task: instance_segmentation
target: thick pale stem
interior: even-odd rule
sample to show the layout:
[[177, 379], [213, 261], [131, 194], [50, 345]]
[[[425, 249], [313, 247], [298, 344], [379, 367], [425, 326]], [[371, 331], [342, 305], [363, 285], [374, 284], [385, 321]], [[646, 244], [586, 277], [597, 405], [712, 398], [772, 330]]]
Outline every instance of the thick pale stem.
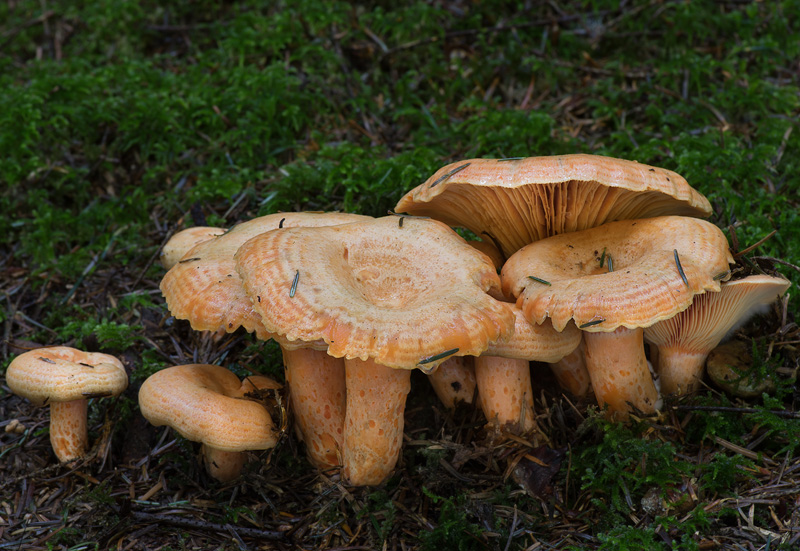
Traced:
[[347, 395], [347, 408], [345, 420], [343, 448], [343, 476], [350, 484], [361, 486], [378, 485], [388, 478], [397, 462], [402, 444], [406, 398], [410, 389], [410, 370], [394, 369], [369, 361], [345, 360]]
[[536, 428], [529, 364], [527, 360], [512, 359], [494, 356], [480, 356], [475, 359], [475, 374], [483, 411], [488, 421], [524, 433]]
[[85, 454], [88, 448], [88, 440], [87, 417], [88, 401], [84, 399], [65, 402], [54, 402], [50, 404], [50, 441], [56, 455], [61, 462], [65, 462], [80, 458]]
[[287, 381], [290, 391], [290, 400], [295, 422], [300, 438], [305, 441], [309, 460], [321, 470], [341, 465], [341, 453], [346, 406], [346, 393], [344, 360], [329, 356], [326, 352], [309, 349], [288, 350], [284, 348], [283, 353]]
[[703, 370], [708, 354], [703, 352], [699, 353], [667, 347], [658, 347], [658, 371], [661, 384], [661, 389], [664, 394], [686, 395], [691, 394], [699, 389], [703, 376]]
[[235, 479], [240, 475], [246, 459], [246, 452], [235, 452], [225, 451], [203, 444], [201, 453], [208, 473], [217, 480], [224, 483], [229, 482]]
[[585, 354], [583, 342], [573, 351], [556, 363], [549, 364], [552, 371], [561, 387], [577, 397], [582, 397], [586, 395], [590, 388], [591, 380], [585, 362]]
[[436, 370], [427, 376], [436, 394], [446, 408], [453, 409], [460, 402], [471, 404], [475, 395], [476, 379], [472, 356], [450, 357], [440, 364]]
[[621, 327], [612, 332], [584, 332], [586, 366], [591, 378], [592, 385], [600, 407], [607, 405], [609, 418], [620, 420], [627, 420], [628, 414], [637, 410], [643, 413], [654, 413], [659, 405], [659, 397], [649, 370], [644, 352], [642, 329], [628, 329]]

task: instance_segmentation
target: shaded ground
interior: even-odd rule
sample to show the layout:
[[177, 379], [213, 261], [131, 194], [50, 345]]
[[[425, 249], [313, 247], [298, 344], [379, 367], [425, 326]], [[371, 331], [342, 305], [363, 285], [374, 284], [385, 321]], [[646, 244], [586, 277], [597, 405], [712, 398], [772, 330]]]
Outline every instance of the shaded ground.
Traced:
[[[740, 256], [735, 275], [778, 271], [797, 280], [797, 225], [798, 73], [795, 3], [724, 2], [687, 4], [656, 1], [634, 6], [556, 3], [510, 8], [463, 3], [421, 4], [414, 9], [352, 8], [340, 16], [316, 4], [272, 9], [235, 4], [169, 10], [154, 6], [86, 9], [7, 2], [0, 31], [2, 110], [4, 236], [0, 269], [4, 365], [22, 350], [58, 343], [117, 354], [129, 370], [133, 383], [120, 399], [97, 401], [90, 406], [93, 451], [87, 462], [59, 467], [49, 448], [46, 411], [12, 395], [0, 378], [0, 549], [623, 549], [796, 549], [800, 540], [800, 414], [796, 381], [800, 332], [795, 322], [796, 294], [737, 332], [754, 350], [757, 370], [776, 379], [776, 391], [748, 401], [729, 397], [710, 386], [697, 398], [666, 405], [663, 415], [624, 427], [604, 423], [591, 401], [563, 396], [544, 367], [536, 365], [536, 407], [549, 447], [535, 448], [524, 438], [484, 433], [481, 414], [467, 407], [449, 413], [439, 408], [423, 376], [415, 374], [406, 415], [406, 441], [398, 472], [380, 489], [349, 488], [310, 468], [290, 429], [275, 451], [256, 454], [244, 478], [226, 486], [211, 481], [197, 462], [195, 445], [141, 419], [135, 397], [143, 378], [163, 366], [191, 362], [224, 364], [241, 374], [265, 371], [280, 375], [279, 349], [237, 332], [218, 342], [169, 317], [159, 293], [158, 247], [177, 229], [208, 223], [227, 226], [275, 210], [341, 208], [379, 216], [405, 191], [451, 160], [472, 156], [508, 156], [588, 151], [632, 158], [678, 170], [710, 198], [735, 252], [744, 251], [777, 228], [777, 235]], [[270, 94], [245, 80], [283, 71]], [[236, 66], [255, 67], [255, 73], [236, 73]]]

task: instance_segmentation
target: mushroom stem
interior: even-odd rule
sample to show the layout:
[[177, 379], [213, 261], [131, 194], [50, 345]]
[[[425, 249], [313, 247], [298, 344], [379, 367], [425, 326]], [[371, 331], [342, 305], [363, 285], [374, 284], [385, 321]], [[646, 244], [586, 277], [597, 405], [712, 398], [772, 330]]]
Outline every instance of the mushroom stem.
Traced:
[[536, 424], [533, 403], [529, 360], [523, 360], [484, 355], [475, 358], [475, 374], [483, 411], [488, 422], [502, 426], [509, 425], [512, 430], [524, 433], [536, 428]]
[[549, 364], [552, 371], [560, 386], [575, 396], [582, 397], [586, 395], [589, 390], [591, 383], [591, 379], [586, 367], [584, 346], [583, 342], [572, 352], [557, 362]]
[[215, 479], [223, 483], [232, 481], [240, 475], [246, 459], [246, 452], [233, 452], [221, 450], [204, 444], [201, 447], [201, 452], [207, 472]]
[[471, 404], [475, 396], [476, 380], [473, 358], [469, 356], [458, 356], [449, 358], [440, 364], [436, 370], [428, 374], [428, 379], [439, 399], [447, 409], [454, 409], [459, 402]]
[[410, 389], [410, 370], [392, 368], [378, 364], [371, 360], [346, 359], [345, 364], [347, 395], [347, 408], [344, 427], [343, 452], [343, 476], [351, 485], [379, 485], [390, 475], [398, 459], [403, 436], [405, 402]]
[[300, 439], [305, 440], [309, 461], [318, 468], [323, 469], [339, 466], [340, 460], [347, 403], [346, 398], [345, 371], [342, 359], [329, 356], [325, 351], [319, 351], [307, 348], [292, 350], [282, 347], [287, 382], [290, 390], [291, 407]]
[[708, 353], [685, 350], [678, 347], [660, 347], [658, 356], [659, 358], [658, 371], [661, 383], [661, 389], [664, 394], [686, 395], [695, 392], [699, 388], [703, 375], [703, 370]]
[[598, 402], [601, 407], [607, 405], [609, 418], [619, 420], [625, 420], [630, 412], [654, 413], [659, 405], [659, 397], [649, 370], [644, 352], [643, 339], [643, 328], [631, 329], [620, 327], [611, 332], [585, 332], [584, 336], [586, 364]]
[[61, 462], [66, 462], [83, 457], [88, 447], [87, 411], [88, 407], [88, 401], [83, 399], [64, 402], [53, 402], [50, 406], [50, 441], [56, 455]]

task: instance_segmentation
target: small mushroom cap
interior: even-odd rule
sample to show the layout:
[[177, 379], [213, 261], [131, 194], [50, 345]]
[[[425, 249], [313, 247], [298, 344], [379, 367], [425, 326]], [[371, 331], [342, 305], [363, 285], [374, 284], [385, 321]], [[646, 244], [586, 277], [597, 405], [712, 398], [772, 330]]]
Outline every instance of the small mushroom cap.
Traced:
[[573, 323], [568, 324], [561, 332], [556, 331], [549, 320], [545, 320], [541, 325], [528, 322], [520, 309], [508, 303], [508, 308], [513, 310], [515, 317], [515, 329], [513, 335], [498, 342], [491, 343], [485, 355], [515, 359], [553, 363], [560, 360], [575, 350], [581, 342], [582, 334]]
[[197, 245], [203, 242], [208, 241], [217, 236], [223, 234], [226, 230], [222, 228], [202, 226], [197, 226], [182, 230], [174, 234], [167, 242], [162, 249], [160, 256], [160, 260], [163, 266], [167, 269], [171, 268], [190, 250]]
[[260, 315], [256, 313], [235, 269], [234, 255], [241, 245], [254, 236], [277, 228], [314, 227], [343, 224], [371, 219], [365, 216], [342, 213], [278, 213], [257, 218], [240, 224], [225, 233], [198, 245], [185, 254], [183, 259], [173, 266], [163, 278], [160, 286], [170, 312], [175, 318], [188, 320], [194, 330], [200, 330], [233, 332], [242, 326], [249, 332], [255, 331], [258, 338], [265, 340], [272, 337], [261, 324]]
[[480, 355], [489, 344], [514, 330], [514, 316], [510, 310], [487, 294], [490, 290], [499, 291], [499, 278], [489, 258], [474, 249], [446, 225], [432, 220], [406, 218], [402, 227], [394, 216], [364, 222], [321, 228], [296, 228], [262, 234], [243, 244], [236, 256], [237, 268], [249, 296], [262, 298], [253, 304], [267, 330], [284, 336], [290, 341], [325, 341], [331, 356], [368, 360], [391, 367], [433, 369], [447, 357], [454, 355]]
[[722, 283], [719, 293], [706, 293], [695, 298], [690, 307], [670, 319], [664, 320], [645, 329], [645, 340], [660, 347], [676, 347], [686, 351], [709, 353], [722, 341], [727, 334], [746, 321], [762, 307], [770, 304], [784, 294], [791, 284], [787, 279], [763, 275], [754, 275], [742, 279]]
[[59, 346], [32, 350], [18, 356], [9, 364], [6, 374], [7, 384], [15, 394], [25, 397], [37, 405], [43, 405], [54, 402], [65, 402], [95, 397], [116, 396], [126, 389], [129, 382], [125, 368], [117, 358], [106, 354], [85, 352], [70, 347]]
[[166, 368], [148, 377], [139, 390], [139, 403], [142, 414], [151, 423], [157, 426], [168, 425], [188, 440], [200, 442], [218, 450], [233, 452], [273, 448], [277, 441], [277, 433], [267, 409], [260, 403], [245, 397], [255, 388], [276, 388], [280, 386], [269, 378], [258, 376], [240, 381], [235, 374], [221, 366], [205, 364], [192, 364]]
[[529, 243], [554, 235], [577, 231], [600, 225], [610, 221], [670, 215], [706, 217], [712, 213], [709, 201], [675, 172], [630, 161], [594, 155], [575, 154], [559, 156], [532, 157], [515, 160], [485, 159], [472, 159], [450, 164], [437, 171], [431, 178], [402, 197], [395, 208], [395, 212], [432, 217], [451, 225], [466, 227], [482, 238], [492, 237], [506, 257]]
[[[670, 318], [688, 307], [696, 294], [719, 290], [719, 278], [727, 273], [729, 264], [733, 262], [724, 234], [713, 224], [693, 218], [670, 216], [613, 222], [592, 229], [555, 236], [527, 245], [508, 260], [502, 271], [503, 289], [506, 294], [515, 296], [527, 319], [539, 324], [549, 317], [557, 330], [561, 330], [573, 319], [580, 329], [591, 332], [610, 332], [621, 326], [630, 329], [649, 326], [659, 321]], [[609, 256], [613, 262], [613, 272], [608, 272]]]

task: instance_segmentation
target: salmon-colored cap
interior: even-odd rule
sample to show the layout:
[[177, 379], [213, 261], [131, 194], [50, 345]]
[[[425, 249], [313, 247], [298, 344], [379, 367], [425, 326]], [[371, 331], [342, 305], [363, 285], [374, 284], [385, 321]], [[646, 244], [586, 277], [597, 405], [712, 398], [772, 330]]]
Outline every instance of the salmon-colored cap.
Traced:
[[[517, 303], [531, 322], [540, 323], [549, 317], [557, 330], [563, 330], [572, 319], [585, 332], [610, 332], [621, 326], [630, 329], [649, 326], [659, 321], [670, 318], [687, 308], [696, 294], [719, 290], [720, 281], [727, 273], [729, 264], [733, 262], [724, 234], [713, 224], [698, 219], [676, 216], [612, 222], [592, 229], [555, 236], [531, 244], [518, 251], [507, 262], [502, 271], [503, 289], [506, 294], [518, 297]], [[609, 258], [614, 270], [609, 273]]]
[[210, 227], [204, 226], [196, 226], [179, 231], [172, 236], [163, 247], [159, 257], [163, 267], [169, 270], [191, 249], [202, 242], [208, 241], [221, 234], [225, 233], [225, 228]]
[[712, 213], [709, 201], [693, 188], [677, 173], [631, 161], [585, 154], [513, 159], [470, 159], [450, 164], [440, 169], [424, 183], [408, 192], [395, 207], [395, 212], [432, 217], [451, 225], [466, 227], [482, 238], [492, 238], [506, 257], [531, 242], [555, 235], [587, 229], [610, 221], [670, 215], [706, 217]]
[[561, 331], [556, 331], [550, 321], [546, 320], [541, 324], [533, 324], [527, 321], [520, 309], [508, 303], [508, 308], [512, 310], [515, 316], [515, 329], [513, 335], [500, 341], [491, 343], [485, 355], [532, 361], [538, 361], [550, 363], [557, 362], [572, 352], [580, 343], [582, 335], [575, 325], [570, 323]]
[[169, 270], [162, 280], [161, 289], [170, 311], [175, 318], [188, 320], [194, 330], [225, 331], [232, 332], [241, 327], [265, 340], [272, 337], [263, 327], [250, 299], [245, 292], [235, 268], [234, 255], [241, 245], [254, 236], [275, 229], [303, 226], [313, 227], [342, 224], [371, 219], [365, 216], [342, 213], [278, 213], [257, 218], [240, 224], [223, 234], [199, 244], [186, 253], [182, 259]]
[[262, 404], [244, 396], [256, 388], [280, 388], [279, 384], [263, 376], [242, 381], [232, 372], [221, 366], [205, 364], [193, 364], [170, 367], [159, 371], [147, 378], [139, 390], [139, 403], [142, 415], [155, 426], [168, 425], [189, 440], [205, 444], [215, 449], [232, 452], [273, 448], [277, 441], [278, 432], [268, 411]]
[[124, 391], [128, 384], [128, 378], [124, 367], [118, 359], [108, 354], [85, 352], [69, 347], [58, 346], [32, 350], [16, 357], [9, 365], [6, 372], [6, 380], [9, 387], [15, 394], [27, 398], [37, 405], [43, 405], [56, 402], [66, 402], [94, 397], [115, 396]]
[[391, 367], [433, 369], [447, 357], [454, 355], [480, 355], [489, 343], [514, 330], [514, 315], [502, 304], [487, 294], [489, 290], [499, 291], [499, 279], [491, 261], [445, 225], [434, 220], [392, 217], [323, 228], [296, 228], [259, 235], [244, 244], [236, 255], [237, 269], [266, 329], [285, 336], [289, 341], [325, 340], [330, 356], [370, 360]]

